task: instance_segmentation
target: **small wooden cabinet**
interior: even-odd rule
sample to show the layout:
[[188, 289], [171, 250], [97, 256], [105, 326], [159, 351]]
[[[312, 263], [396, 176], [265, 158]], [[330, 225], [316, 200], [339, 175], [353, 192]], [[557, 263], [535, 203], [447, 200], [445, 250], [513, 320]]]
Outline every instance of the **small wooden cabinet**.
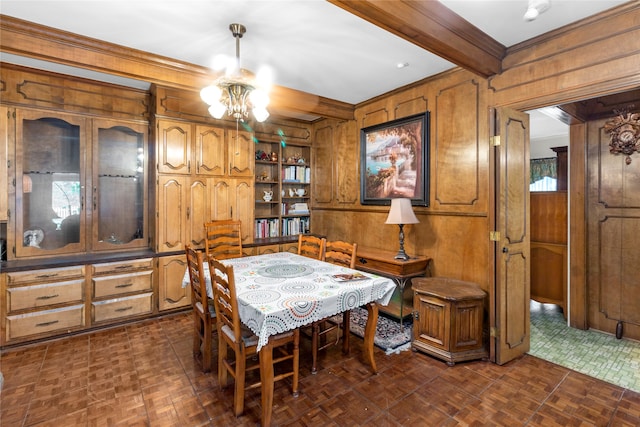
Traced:
[[413, 280], [414, 300], [414, 323], [412, 347], [414, 351], [421, 351], [446, 361], [449, 366], [457, 362], [484, 358], [488, 357], [484, 336], [484, 300], [487, 294], [476, 284], [452, 279], [435, 277], [433, 278], [417, 278]]

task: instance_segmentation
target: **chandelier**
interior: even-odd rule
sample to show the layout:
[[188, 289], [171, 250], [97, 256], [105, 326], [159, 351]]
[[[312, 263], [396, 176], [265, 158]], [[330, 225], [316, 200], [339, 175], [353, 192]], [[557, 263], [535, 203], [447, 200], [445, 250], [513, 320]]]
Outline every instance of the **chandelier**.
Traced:
[[208, 111], [214, 118], [219, 119], [226, 113], [237, 121], [242, 121], [249, 116], [249, 109], [258, 122], [263, 122], [268, 118], [269, 114], [266, 108], [269, 102], [269, 98], [265, 91], [257, 87], [254, 73], [240, 67], [240, 39], [246, 31], [245, 25], [234, 23], [228, 27], [236, 40], [236, 55], [234, 64], [228, 67], [224, 75], [215, 80], [213, 84], [202, 89], [200, 93], [202, 100], [210, 106]]

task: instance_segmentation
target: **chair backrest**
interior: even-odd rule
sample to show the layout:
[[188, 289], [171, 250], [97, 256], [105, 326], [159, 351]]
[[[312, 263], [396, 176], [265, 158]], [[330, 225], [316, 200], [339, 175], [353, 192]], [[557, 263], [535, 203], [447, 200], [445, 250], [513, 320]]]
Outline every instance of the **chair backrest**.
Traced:
[[302, 255], [308, 257], [320, 260], [322, 260], [324, 256], [325, 247], [326, 239], [310, 235], [306, 235], [300, 234], [298, 244], [298, 255]]
[[192, 301], [192, 305], [195, 307], [200, 304], [199, 311], [201, 311], [204, 315], [209, 316], [208, 303], [208, 297], [206, 291], [206, 277], [204, 271], [203, 258], [203, 253], [194, 249], [188, 244], [185, 247], [187, 262], [187, 267], [189, 275]]
[[208, 261], [214, 296], [214, 305], [217, 315], [219, 330], [227, 329], [233, 333], [236, 342], [241, 342], [241, 323], [239, 315], [233, 267], [224, 265], [217, 259], [210, 255]]
[[237, 220], [221, 220], [208, 222], [204, 224], [205, 230], [205, 251], [207, 258], [212, 255], [217, 259], [224, 259], [242, 257], [242, 244], [241, 221]]
[[330, 263], [345, 266], [351, 268], [355, 268], [356, 259], [357, 243], [352, 244], [341, 241], [326, 241], [324, 260]]

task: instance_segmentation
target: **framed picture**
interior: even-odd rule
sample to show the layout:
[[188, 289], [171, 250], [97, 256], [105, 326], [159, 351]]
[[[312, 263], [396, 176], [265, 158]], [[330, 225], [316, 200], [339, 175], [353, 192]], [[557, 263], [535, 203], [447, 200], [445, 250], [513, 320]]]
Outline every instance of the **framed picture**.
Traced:
[[420, 114], [361, 129], [361, 203], [369, 205], [390, 205], [391, 199], [396, 198], [410, 198], [413, 205], [422, 206], [428, 206], [429, 198], [429, 158], [429, 111]]

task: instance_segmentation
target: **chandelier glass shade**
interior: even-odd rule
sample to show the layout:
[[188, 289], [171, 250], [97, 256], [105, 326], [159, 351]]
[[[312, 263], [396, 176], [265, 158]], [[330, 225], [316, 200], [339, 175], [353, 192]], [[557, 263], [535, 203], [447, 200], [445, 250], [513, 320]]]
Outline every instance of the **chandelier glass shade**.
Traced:
[[225, 113], [239, 121], [244, 121], [249, 115], [250, 110], [258, 122], [264, 122], [269, 116], [267, 109], [269, 98], [266, 92], [257, 86], [255, 76], [252, 72], [240, 67], [240, 39], [247, 29], [241, 24], [230, 24], [230, 29], [236, 41], [236, 55], [234, 65], [226, 70], [225, 74], [216, 79], [213, 84], [202, 89], [200, 93], [201, 99], [210, 106], [208, 111], [214, 118], [219, 119], [223, 117]]

